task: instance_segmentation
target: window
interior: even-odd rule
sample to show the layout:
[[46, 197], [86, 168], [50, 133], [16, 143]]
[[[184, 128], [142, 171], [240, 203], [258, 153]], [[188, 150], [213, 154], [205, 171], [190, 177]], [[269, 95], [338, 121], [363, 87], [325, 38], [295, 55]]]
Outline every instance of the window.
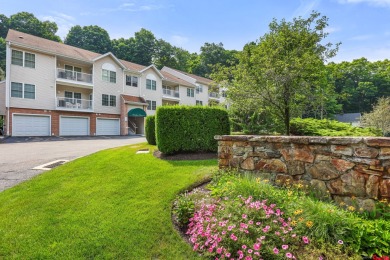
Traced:
[[25, 67], [35, 68], [35, 54], [27, 53], [25, 53]]
[[163, 94], [166, 95], [171, 95], [171, 88], [167, 86], [162, 86], [163, 90]]
[[147, 110], [156, 110], [156, 101], [148, 100], [147, 101], [147, 105], [148, 103]]
[[109, 104], [109, 95], [103, 94], [102, 95], [102, 106], [108, 106]]
[[203, 105], [203, 101], [197, 100], [196, 101], [196, 105], [198, 105], [202, 106]]
[[132, 76], [126, 75], [126, 85], [136, 87], [138, 87], [138, 77], [134, 76]]
[[203, 92], [203, 86], [202, 85], [198, 85], [197, 87], [196, 85], [196, 93], [198, 94]]
[[156, 81], [154, 80], [146, 79], [146, 88], [152, 90], [156, 90]]
[[105, 81], [113, 83], [116, 83], [116, 72], [107, 70], [106, 69], [102, 69], [102, 80]]
[[23, 98], [23, 84], [21, 83], [11, 82], [11, 97]]
[[109, 106], [116, 107], [116, 97], [117, 96], [113, 95], [102, 94], [102, 106]]
[[35, 54], [14, 50], [12, 50], [11, 61], [12, 64], [26, 67], [35, 68]]
[[116, 107], [116, 96], [114, 95], [110, 95], [110, 106], [115, 107]]
[[12, 59], [11, 63], [15, 65], [23, 66], [23, 52], [21, 51], [12, 50]]
[[222, 93], [222, 97], [226, 98], [227, 96], [227, 95], [226, 91], [222, 91], [221, 95]]
[[11, 97], [21, 98], [30, 99], [35, 99], [35, 85], [31, 84], [26, 84], [15, 82], [11, 82]]
[[194, 89], [190, 88], [187, 88], [187, 96], [190, 97], [194, 97]]
[[35, 99], [35, 85], [29, 84], [24, 84], [24, 98], [31, 99]]

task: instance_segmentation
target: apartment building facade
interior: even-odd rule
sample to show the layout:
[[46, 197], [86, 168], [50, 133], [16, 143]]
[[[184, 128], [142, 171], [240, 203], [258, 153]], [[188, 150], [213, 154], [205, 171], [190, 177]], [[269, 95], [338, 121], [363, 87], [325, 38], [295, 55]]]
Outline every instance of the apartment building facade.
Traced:
[[[193, 80], [193, 76], [186, 78], [184, 73], [166, 67], [160, 71], [154, 65], [144, 66], [119, 59], [111, 53], [100, 54], [45, 39], [13, 30], [9, 30], [6, 40], [6, 82], [0, 82], [0, 115], [4, 120], [4, 134], [14, 136], [80, 136], [113, 135], [144, 134], [144, 118], [148, 115], [154, 115], [158, 106], [179, 104], [196, 105], [208, 105], [211, 99], [208, 93], [207, 79], [197, 79]], [[203, 90], [199, 89], [200, 84], [204, 84]]]

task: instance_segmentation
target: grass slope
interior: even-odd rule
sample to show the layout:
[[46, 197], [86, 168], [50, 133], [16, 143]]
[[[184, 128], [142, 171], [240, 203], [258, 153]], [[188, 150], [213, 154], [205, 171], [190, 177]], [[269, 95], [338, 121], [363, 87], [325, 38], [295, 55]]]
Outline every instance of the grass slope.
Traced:
[[196, 259], [197, 255], [192, 250], [180, 237], [171, 225], [171, 203], [177, 193], [192, 184], [205, 178], [217, 165], [216, 160], [196, 161], [163, 161], [155, 158], [150, 154], [134, 154], [139, 148], [154, 148], [154, 146], [138, 145], [107, 150], [77, 160], [43, 174], [29, 181], [0, 193], [0, 258], [45, 259], [104, 259], [108, 258], [119, 259]]

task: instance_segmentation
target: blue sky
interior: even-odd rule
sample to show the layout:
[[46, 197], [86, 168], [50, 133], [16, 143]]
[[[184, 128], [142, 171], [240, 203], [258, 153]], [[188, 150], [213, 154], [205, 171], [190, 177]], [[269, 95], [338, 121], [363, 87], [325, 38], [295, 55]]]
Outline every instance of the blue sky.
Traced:
[[74, 25], [97, 25], [107, 30], [111, 38], [129, 38], [142, 28], [146, 28], [154, 33], [157, 38], [161, 38], [173, 44], [193, 52], [199, 52], [201, 46], [206, 42], [223, 43], [226, 49], [232, 49], [241, 50], [244, 45], [259, 38], [268, 31], [268, 25], [273, 18], [290, 20], [298, 16], [307, 17], [314, 9], [329, 18], [328, 36], [327, 40], [334, 43], [341, 42], [339, 53], [333, 60], [337, 62], [345, 60], [350, 61], [357, 58], [365, 57], [372, 61], [390, 59], [390, 0], [243, 0], [239, 1], [225, 0], [114, 0], [107, 1], [71, 0], [62, 1], [44, 0], [31, 1], [10, 0], [0, 0], [0, 13], [9, 16], [21, 11], [27, 11], [32, 13], [40, 19], [55, 21], [59, 27], [58, 35], [64, 38], [70, 28]]

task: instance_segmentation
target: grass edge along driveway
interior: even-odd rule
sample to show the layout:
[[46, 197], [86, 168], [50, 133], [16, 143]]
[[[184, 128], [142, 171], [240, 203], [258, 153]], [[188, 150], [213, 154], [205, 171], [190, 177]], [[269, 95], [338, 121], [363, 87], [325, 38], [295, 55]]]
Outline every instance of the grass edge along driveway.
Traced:
[[152, 154], [135, 154], [136, 150], [146, 148], [155, 149], [155, 147], [142, 144], [105, 150], [66, 164], [36, 177], [17, 186], [0, 193], [0, 258], [57, 259], [108, 259], [194, 259], [199, 258], [173, 228], [171, 221], [171, 204], [177, 193], [194, 183], [202, 180], [216, 168], [217, 164], [216, 160], [193, 161], [165, 161], [154, 158]]

